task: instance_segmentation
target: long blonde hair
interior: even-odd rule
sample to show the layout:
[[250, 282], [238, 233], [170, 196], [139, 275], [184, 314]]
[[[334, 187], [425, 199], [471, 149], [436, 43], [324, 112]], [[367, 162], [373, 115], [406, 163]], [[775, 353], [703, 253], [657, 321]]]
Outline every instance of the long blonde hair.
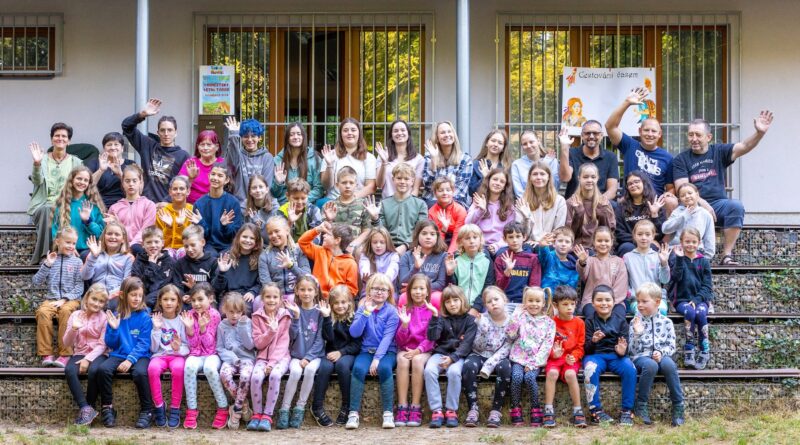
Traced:
[[[593, 221], [597, 219], [596, 214], [596, 210], [601, 201], [602, 194], [599, 191], [598, 185], [596, 184], [591, 198], [592, 202], [592, 212], [591, 217]], [[592, 163], [585, 163], [580, 166], [578, 174], [579, 182], [580, 184], [580, 178], [585, 171], [590, 169], [594, 170], [596, 175], [599, 176], [599, 171], [596, 165]], [[579, 184], [577, 192], [575, 194], [576, 199], [578, 199], [580, 204], [586, 199], [583, 188]]]
[[[92, 173], [90, 169], [83, 165], [76, 167], [70, 172], [60, 193], [57, 199], [55, 208], [53, 211], [53, 220], [58, 221], [58, 227], [66, 227], [71, 225], [71, 203], [73, 199], [74, 190], [72, 184], [75, 178], [79, 173], [84, 172], [88, 174], [89, 178], [89, 183], [84, 195], [86, 199], [98, 207], [101, 213], [105, 213], [106, 209], [92, 177]], [[59, 209], [57, 216], [55, 209]]]
[[[435, 126], [434, 131], [429, 141], [438, 149], [438, 153], [434, 156], [431, 156], [431, 161], [430, 166], [432, 171], [449, 166], [458, 166], [463, 155], [459, 140], [454, 125], [449, 121], [440, 121]], [[451, 152], [448, 158], [444, 158], [438, 139], [438, 130], [441, 125], [449, 125], [452, 131], [454, 140]]]
[[[557, 193], [554, 183], [552, 173], [548, 165], [542, 161], [536, 161], [531, 166], [527, 175], [527, 184], [523, 196], [532, 211], [534, 211], [541, 207], [545, 210], [551, 209], [555, 204]], [[545, 171], [548, 175], [545, 194], [542, 198], [537, 194], [530, 178], [532, 172], [537, 169]]]

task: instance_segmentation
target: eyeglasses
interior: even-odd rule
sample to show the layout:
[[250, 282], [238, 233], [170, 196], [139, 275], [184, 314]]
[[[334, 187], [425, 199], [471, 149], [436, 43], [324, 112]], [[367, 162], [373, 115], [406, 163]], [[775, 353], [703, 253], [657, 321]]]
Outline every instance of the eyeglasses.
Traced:
[[378, 294], [388, 294], [389, 290], [390, 289], [384, 288], [371, 288], [371, 292]]

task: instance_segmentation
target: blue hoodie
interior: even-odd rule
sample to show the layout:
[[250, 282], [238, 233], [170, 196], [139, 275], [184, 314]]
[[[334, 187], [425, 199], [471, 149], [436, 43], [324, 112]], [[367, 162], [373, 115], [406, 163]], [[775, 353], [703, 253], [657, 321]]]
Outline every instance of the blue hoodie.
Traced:
[[110, 325], [107, 326], [104, 338], [106, 344], [112, 351], [109, 356], [125, 359], [134, 364], [141, 358], [148, 358], [151, 356], [150, 347], [151, 341], [152, 321], [147, 310], [144, 309], [132, 312], [130, 316], [121, 320], [118, 329], [113, 329]]
[[[204, 230], [206, 240], [210, 246], [218, 252], [229, 249], [237, 232], [244, 222], [243, 214], [240, 207], [239, 203], [235, 197], [229, 193], [223, 192], [219, 198], [213, 198], [210, 194], [206, 194], [197, 201], [194, 206], [195, 211], [200, 214], [202, 218], [199, 224]], [[234, 219], [229, 225], [221, 225], [220, 218], [223, 213], [230, 210], [234, 210]]]
[[567, 285], [577, 289], [579, 279], [579, 275], [576, 269], [576, 259], [573, 254], [568, 254], [566, 260], [561, 261], [556, 252], [552, 247], [539, 247], [537, 252], [542, 269], [542, 277], [541, 284], [542, 288], [549, 288], [553, 293], [558, 285]]

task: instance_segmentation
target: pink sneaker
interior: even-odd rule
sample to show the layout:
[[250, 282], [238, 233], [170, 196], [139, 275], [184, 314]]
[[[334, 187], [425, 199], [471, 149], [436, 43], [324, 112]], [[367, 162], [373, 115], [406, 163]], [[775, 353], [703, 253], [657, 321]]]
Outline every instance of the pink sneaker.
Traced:
[[187, 409], [185, 418], [184, 419], [184, 428], [189, 429], [197, 429], [197, 418], [199, 413], [197, 409]]
[[59, 356], [53, 363], [54, 366], [61, 368], [65, 368], [68, 362], [70, 357], [64, 356]]
[[398, 406], [394, 422], [396, 426], [406, 426], [409, 419], [409, 410], [407, 406]]
[[227, 408], [218, 408], [215, 415], [214, 419], [212, 423], [212, 428], [217, 429], [223, 429], [227, 424], [229, 413]]
[[42, 364], [43, 367], [54, 366], [55, 361], [55, 357], [53, 355], [43, 356]]
[[421, 426], [422, 422], [422, 416], [421, 407], [412, 405], [409, 410], [408, 420], [405, 426], [412, 427], [417, 427]]

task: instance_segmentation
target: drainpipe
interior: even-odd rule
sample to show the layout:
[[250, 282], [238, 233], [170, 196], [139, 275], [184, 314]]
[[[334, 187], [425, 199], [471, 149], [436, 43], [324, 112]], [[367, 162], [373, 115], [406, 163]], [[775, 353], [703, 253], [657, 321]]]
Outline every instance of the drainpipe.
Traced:
[[470, 31], [469, 8], [470, 4], [469, 0], [456, 0], [457, 7], [456, 16], [457, 64], [456, 71], [457, 85], [457, 130], [459, 138], [466, 147], [467, 153], [471, 145], [470, 136], [470, 97], [469, 93], [470, 83], [469, 71], [470, 63]]
[[[136, 44], [135, 91], [135, 107], [134, 112], [137, 112], [143, 108], [148, 99], [149, 80], [148, 76], [149, 70], [149, 0], [137, 0]], [[144, 120], [138, 127], [141, 132], [147, 135], [147, 120]]]

